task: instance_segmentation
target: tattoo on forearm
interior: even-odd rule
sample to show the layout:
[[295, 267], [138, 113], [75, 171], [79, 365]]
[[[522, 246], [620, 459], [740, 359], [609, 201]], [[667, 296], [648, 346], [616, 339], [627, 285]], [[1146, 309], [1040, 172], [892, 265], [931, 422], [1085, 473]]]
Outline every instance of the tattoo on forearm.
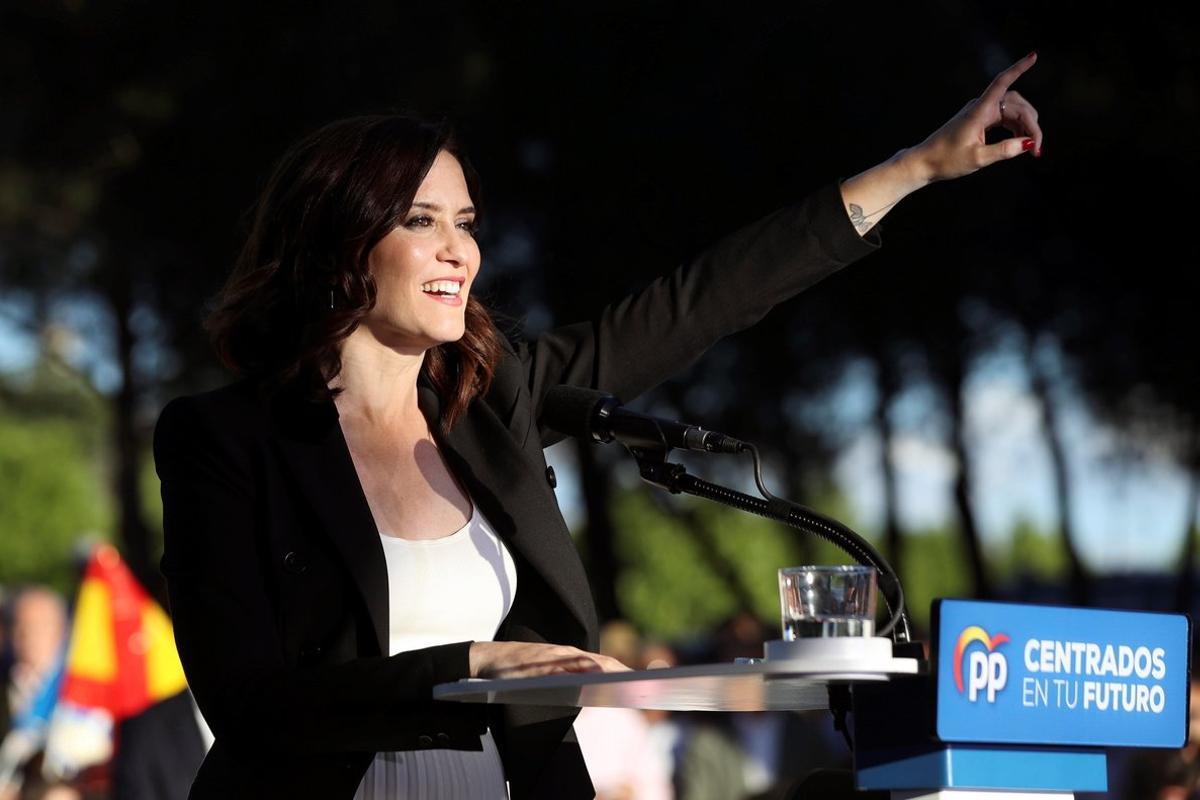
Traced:
[[864, 214], [861, 206], [851, 203], [849, 206], [849, 213], [850, 219], [857, 231], [861, 234], [866, 232], [870, 226]]
[[865, 234], [874, 226], [875, 222], [874, 218], [882, 214], [893, 206], [895, 201], [871, 213], [864, 213], [862, 207], [854, 203], [848, 203], [849, 218], [856, 230], [861, 234]]

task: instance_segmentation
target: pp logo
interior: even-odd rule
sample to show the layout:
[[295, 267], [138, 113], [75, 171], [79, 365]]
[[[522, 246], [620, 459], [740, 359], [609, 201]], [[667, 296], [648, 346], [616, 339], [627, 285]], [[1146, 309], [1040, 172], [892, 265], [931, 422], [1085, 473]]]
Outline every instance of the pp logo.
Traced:
[[968, 681], [966, 689], [969, 701], [976, 702], [980, 692], [986, 692], [987, 702], [994, 703], [997, 693], [1005, 688], [1008, 675], [1007, 660], [1003, 653], [995, 651], [999, 646], [1010, 641], [1009, 637], [1002, 633], [991, 636], [980, 626], [971, 626], [964, 629], [958, 639], [954, 655], [954, 675], [956, 687], [961, 695], [964, 691], [963, 668], [963, 657], [971, 643], [980, 642], [986, 650], [978, 647], [971, 649], [968, 661]]

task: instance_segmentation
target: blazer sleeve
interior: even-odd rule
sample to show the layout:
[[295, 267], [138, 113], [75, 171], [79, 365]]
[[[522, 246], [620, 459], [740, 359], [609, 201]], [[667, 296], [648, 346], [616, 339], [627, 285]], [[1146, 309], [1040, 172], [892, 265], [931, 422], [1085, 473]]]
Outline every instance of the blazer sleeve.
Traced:
[[647, 288], [603, 309], [595, 320], [554, 329], [532, 342], [518, 344], [544, 447], [563, 438], [541, 426], [542, 400], [549, 389], [558, 384], [587, 386], [631, 400], [692, 362], [720, 338], [753, 325], [775, 305], [795, 295], [840, 268], [879, 248], [878, 229], [863, 237], [852, 226], [842, 204], [839, 184], [831, 184], [799, 203], [780, 210], [728, 236], [685, 265], [651, 283]]
[[[162, 491], [165, 543], [163, 561], [178, 648], [188, 682], [215, 736], [235, 745], [287, 752], [317, 752], [408, 749], [426, 729], [442, 731], [458, 711], [430, 700], [433, 685], [469, 677], [469, 642], [424, 648], [387, 657], [364, 657], [344, 663], [306, 666], [287, 664], [276, 627], [255, 529], [264, 507], [256, 502], [252, 449], [233, 432], [208, 423], [195, 398], [180, 398], [164, 408], [154, 434], [154, 454]], [[484, 723], [468, 719], [466, 709], [458, 716], [476, 738]]]

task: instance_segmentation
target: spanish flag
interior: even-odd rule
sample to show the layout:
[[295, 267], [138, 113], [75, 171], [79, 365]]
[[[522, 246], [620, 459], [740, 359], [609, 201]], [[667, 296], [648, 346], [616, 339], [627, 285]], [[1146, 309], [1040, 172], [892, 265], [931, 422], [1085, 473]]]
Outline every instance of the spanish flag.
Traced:
[[184, 690], [187, 684], [175, 645], [171, 623], [162, 608], [148, 595], [110, 544], [97, 545], [88, 562], [77, 598], [58, 704], [51, 721], [45, 761], [49, 771], [68, 777], [86, 766], [106, 761], [113, 753], [112, 733], [116, 723]]
[[171, 624], [163, 609], [146, 593], [111, 545], [103, 544], [95, 549], [86, 568], [76, 604], [60, 700], [82, 707], [106, 709], [116, 722], [141, 712], [154, 703], [176, 694], [186, 688], [184, 674], [175, 646]]

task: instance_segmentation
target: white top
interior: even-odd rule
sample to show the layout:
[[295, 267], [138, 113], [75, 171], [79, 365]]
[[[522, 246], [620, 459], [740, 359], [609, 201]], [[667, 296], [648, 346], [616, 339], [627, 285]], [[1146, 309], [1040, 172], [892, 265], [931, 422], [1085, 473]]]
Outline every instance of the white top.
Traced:
[[[380, 533], [388, 572], [389, 600], [389, 655], [400, 652], [461, 641], [491, 641], [512, 605], [516, 589], [516, 568], [510, 553], [482, 514], [473, 506], [470, 521], [457, 532], [437, 539], [413, 540]], [[508, 797], [502, 765], [490, 731], [484, 734], [482, 752], [439, 749], [377, 753], [360, 784], [354, 800], [398, 800], [403, 797], [442, 800], [488, 800]]]

